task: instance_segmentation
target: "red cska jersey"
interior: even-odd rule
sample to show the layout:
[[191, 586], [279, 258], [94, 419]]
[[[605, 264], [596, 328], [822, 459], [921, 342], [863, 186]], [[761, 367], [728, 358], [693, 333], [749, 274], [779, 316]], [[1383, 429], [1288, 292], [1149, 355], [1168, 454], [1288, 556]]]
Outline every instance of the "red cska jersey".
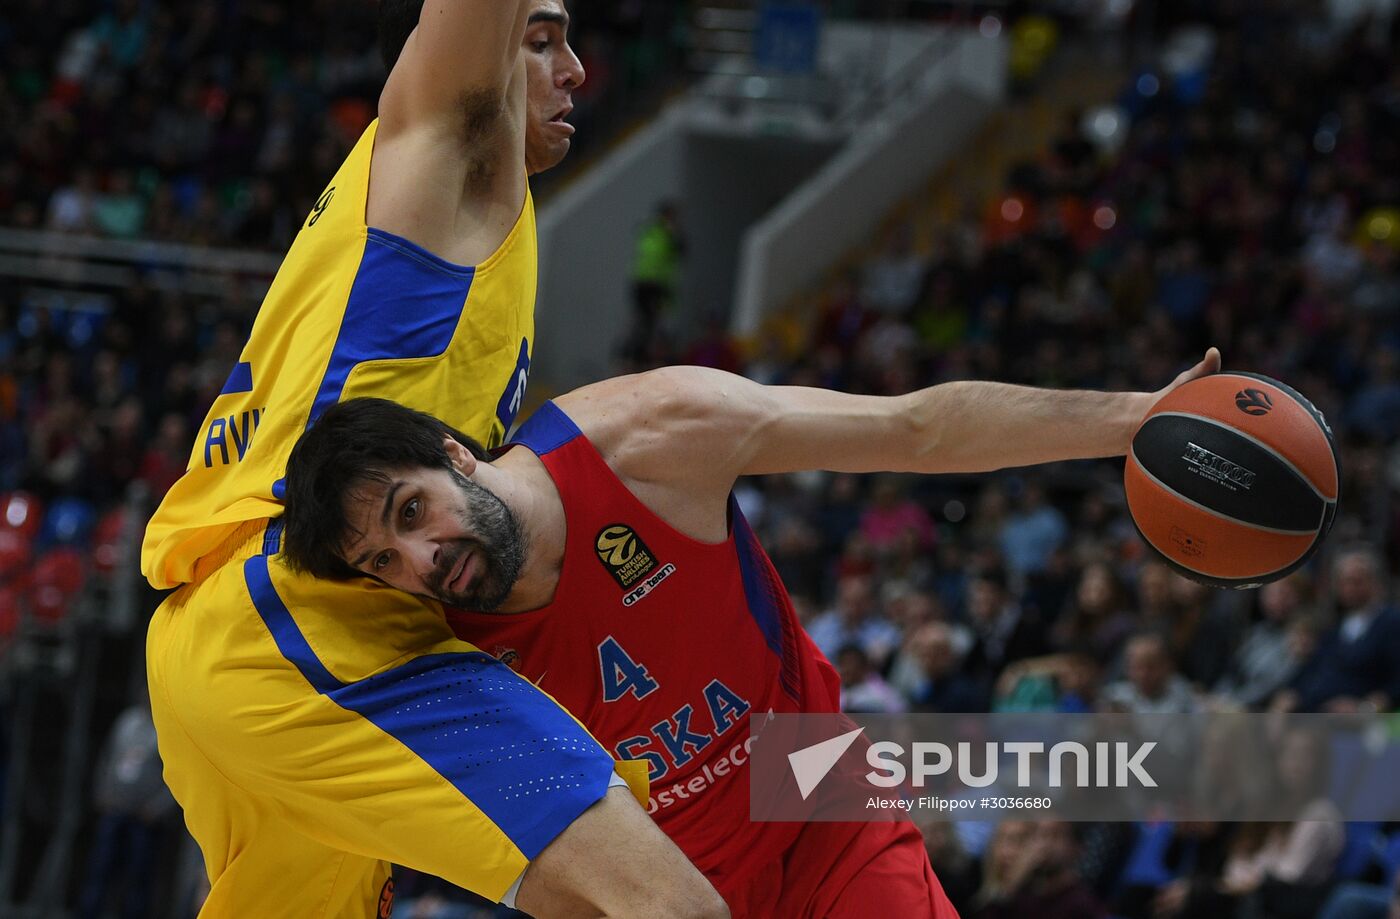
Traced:
[[506, 615], [448, 612], [457, 635], [502, 659], [565, 705], [616, 758], [646, 760], [650, 765], [651, 797], [647, 811], [727, 899], [756, 870], [780, 856], [796, 836], [799, 825], [749, 822], [748, 719], [754, 714], [838, 711], [839, 682], [834, 670], [802, 629], [783, 585], [735, 503], [730, 500], [730, 537], [716, 545], [700, 542], [674, 530], [627, 489], [588, 440], [559, 408], [548, 402], [521, 429], [513, 442], [540, 456], [562, 497], [568, 529], [562, 572], [553, 604], [529, 613]]

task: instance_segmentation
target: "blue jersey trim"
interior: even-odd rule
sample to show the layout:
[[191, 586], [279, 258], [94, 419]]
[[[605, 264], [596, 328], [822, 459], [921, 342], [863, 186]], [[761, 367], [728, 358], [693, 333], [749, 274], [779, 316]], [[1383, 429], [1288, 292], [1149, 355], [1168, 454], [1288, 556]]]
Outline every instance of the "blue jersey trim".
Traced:
[[446, 352], [458, 325], [474, 276], [474, 269], [455, 266], [398, 237], [376, 230], [370, 230], [328, 365], [311, 408], [307, 427], [339, 400], [352, 370], [364, 362], [434, 357]]
[[334, 678], [316, 656], [271, 581], [267, 556], [259, 555], [245, 562], [245, 578], [252, 601], [283, 656], [297, 667], [313, 688], [346, 710], [360, 715], [400, 742], [453, 785], [509, 838], [528, 860], [532, 860], [573, 821], [606, 793], [615, 767], [613, 759], [581, 725], [547, 695], [489, 655], [479, 651], [424, 655], [378, 675], [347, 684]]
[[400, 253], [416, 260], [433, 269], [452, 275], [469, 278], [474, 274], [476, 268], [456, 264], [446, 260], [413, 242], [405, 238], [381, 229], [371, 227], [367, 229], [367, 237], [378, 243], [397, 249]]
[[530, 366], [530, 348], [528, 339], [522, 338], [516, 363], [509, 383], [503, 392], [496, 409], [496, 415], [504, 432], [509, 432], [523, 402], [528, 381]]
[[227, 395], [251, 392], [253, 388], [253, 380], [251, 364], [247, 362], [240, 362], [235, 365], [221, 391], [219, 395]]
[[545, 455], [563, 446], [582, 434], [571, 419], [551, 401], [541, 406], [528, 420], [523, 423], [511, 443], [525, 446], [537, 455]]
[[310, 647], [272, 583], [268, 567], [268, 555], [258, 555], [250, 558], [244, 563], [245, 581], [256, 609], [270, 632], [282, 655], [294, 664], [316, 691], [324, 694], [339, 689], [344, 685], [330, 674]]
[[772, 577], [757, 539], [735, 500], [731, 495], [729, 509], [737, 557], [749, 612], [763, 636], [766, 646], [780, 659], [780, 683], [789, 696], [796, 700], [800, 698], [797, 673], [793, 654], [785, 647], [782, 619], [782, 593], [785, 589]]

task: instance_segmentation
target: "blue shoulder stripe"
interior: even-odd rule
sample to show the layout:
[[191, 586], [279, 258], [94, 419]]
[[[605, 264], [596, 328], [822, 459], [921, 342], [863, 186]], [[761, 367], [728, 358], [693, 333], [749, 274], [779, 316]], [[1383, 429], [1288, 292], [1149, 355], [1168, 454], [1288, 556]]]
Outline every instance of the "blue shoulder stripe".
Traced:
[[796, 650], [789, 636], [785, 635], [783, 616], [786, 590], [774, 576], [765, 554], [732, 494], [729, 504], [734, 543], [749, 612], [769, 648], [780, 660], [780, 683], [785, 692], [796, 701], [801, 699], [799, 669], [796, 658]]
[[574, 423], [554, 402], [550, 401], [541, 406], [530, 418], [521, 425], [511, 442], [525, 446], [537, 455], [547, 454], [563, 446], [582, 434]]
[[320, 693], [329, 693], [345, 685], [330, 674], [307, 642], [272, 583], [268, 567], [268, 555], [257, 555], [248, 559], [244, 564], [245, 581], [256, 609], [271, 633], [274, 640], [283, 656], [294, 664], [311, 685]]
[[252, 368], [250, 362], [240, 362], [235, 365], [221, 391], [220, 395], [237, 394], [251, 392], [253, 388]]
[[350, 292], [338, 335], [308, 418], [308, 426], [339, 399], [351, 372], [361, 362], [431, 357], [444, 353], [452, 340], [474, 278], [474, 268], [454, 265], [402, 238], [371, 228], [368, 232], [363, 254]]

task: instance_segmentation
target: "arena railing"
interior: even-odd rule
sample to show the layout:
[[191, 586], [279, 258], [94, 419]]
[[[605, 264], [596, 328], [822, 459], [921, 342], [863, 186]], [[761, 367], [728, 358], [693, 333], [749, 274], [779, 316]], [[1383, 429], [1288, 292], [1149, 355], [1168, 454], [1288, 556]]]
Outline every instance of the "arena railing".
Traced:
[[142, 281], [161, 288], [177, 288], [196, 295], [261, 299], [281, 262], [281, 256], [263, 251], [220, 248], [151, 240], [130, 240], [0, 227], [0, 276], [54, 285], [103, 290], [123, 289]]

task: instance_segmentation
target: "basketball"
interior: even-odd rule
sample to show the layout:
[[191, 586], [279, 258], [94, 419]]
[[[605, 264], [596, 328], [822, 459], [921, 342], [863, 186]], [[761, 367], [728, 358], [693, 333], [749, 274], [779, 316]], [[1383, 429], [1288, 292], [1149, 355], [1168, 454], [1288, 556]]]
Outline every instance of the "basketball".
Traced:
[[1252, 588], [1292, 573], [1313, 554], [1332, 524], [1340, 483], [1340, 465], [1331, 431], [1321, 413], [1297, 391], [1269, 377], [1240, 372], [1222, 372], [1187, 382], [1157, 402], [1136, 432], [1125, 468], [1125, 490], [1132, 518], [1143, 539], [1181, 574], [1213, 587]]

